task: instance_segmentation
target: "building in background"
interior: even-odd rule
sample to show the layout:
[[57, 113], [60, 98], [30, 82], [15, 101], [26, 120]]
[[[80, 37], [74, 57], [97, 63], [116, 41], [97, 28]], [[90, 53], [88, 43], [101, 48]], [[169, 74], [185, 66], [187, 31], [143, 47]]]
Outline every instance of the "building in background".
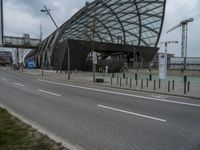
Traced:
[[11, 66], [13, 61], [12, 56], [12, 52], [6, 51], [0, 51], [0, 66]]

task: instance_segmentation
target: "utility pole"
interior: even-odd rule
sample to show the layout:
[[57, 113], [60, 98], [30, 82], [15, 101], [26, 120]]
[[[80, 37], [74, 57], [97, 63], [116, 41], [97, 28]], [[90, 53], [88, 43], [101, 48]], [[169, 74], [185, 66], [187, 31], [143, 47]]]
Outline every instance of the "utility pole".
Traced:
[[[68, 42], [68, 38], [67, 41], [65, 38], [63, 39], [67, 49], [68, 55], [68, 80], [70, 80], [70, 74], [71, 72], [70, 69], [71, 71], [70, 66], [71, 66], [70, 63], [70, 51]], [[47, 9], [47, 8], [44, 4], [44, 7], [45, 9], [42, 9], [41, 12], [45, 12], [48, 16], [49, 14], [49, 16], [56, 27], [56, 28], [59, 32], [59, 29], [55, 21], [50, 13], [50, 9]], [[43, 71], [43, 67], [44, 67], [43, 65], [42, 69]]]

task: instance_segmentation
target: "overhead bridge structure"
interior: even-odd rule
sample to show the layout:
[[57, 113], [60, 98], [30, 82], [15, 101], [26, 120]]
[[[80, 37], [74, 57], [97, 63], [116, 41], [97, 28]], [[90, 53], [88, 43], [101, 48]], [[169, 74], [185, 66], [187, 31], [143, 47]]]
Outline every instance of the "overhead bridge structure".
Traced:
[[4, 36], [3, 39], [3, 45], [1, 46], [8, 48], [15, 48], [30, 49], [34, 49], [38, 48], [38, 47], [41, 42], [41, 40], [39, 39], [27, 39], [23, 37], [18, 37], [8, 36]]
[[37, 50], [38, 62], [40, 65], [44, 59], [45, 65], [51, 68], [55, 68], [58, 67], [62, 69], [67, 69], [67, 51], [65, 41], [67, 41], [69, 45], [71, 61], [71, 68], [82, 69], [87, 68], [87, 66], [91, 60], [91, 51], [95, 51], [98, 52], [98, 62], [107, 65], [111, 68], [114, 64], [115, 61], [118, 65], [120, 61], [129, 63], [131, 62], [150, 62], [159, 49], [157, 47], [162, 30], [165, 13], [166, 0], [95, 0], [94, 2], [88, 3], [57, 30], [55, 31], [45, 39]]

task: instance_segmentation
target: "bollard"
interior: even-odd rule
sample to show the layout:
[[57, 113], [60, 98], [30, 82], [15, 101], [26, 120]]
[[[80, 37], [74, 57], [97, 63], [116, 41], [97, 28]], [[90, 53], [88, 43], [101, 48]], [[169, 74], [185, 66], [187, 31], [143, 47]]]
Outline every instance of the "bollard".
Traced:
[[156, 80], [154, 80], [154, 92], [156, 89]]
[[172, 90], [175, 90], [175, 81], [173, 79], [172, 86]]
[[143, 89], [143, 78], [141, 81], [141, 89]]
[[132, 79], [130, 77], [130, 88], [132, 88]]
[[188, 86], [187, 91], [190, 92], [190, 81], [188, 81]]
[[111, 87], [113, 83], [113, 78], [111, 76]]
[[188, 93], [186, 91], [187, 82], [184, 82], [184, 94]]
[[119, 77], [117, 77], [117, 86], [119, 83]]
[[170, 92], [170, 81], [168, 81], [168, 92]]
[[126, 77], [126, 85], [128, 85], [128, 77]]
[[136, 86], [138, 86], [138, 80], [136, 80]]
[[147, 78], [146, 86], [148, 89], [149, 83], [149, 79]]
[[149, 77], [149, 81], [152, 81], [152, 74], [150, 74]]
[[161, 89], [161, 79], [159, 79], [159, 89]]
[[126, 77], [125, 73], [123, 73], [123, 79], [127, 78]]
[[122, 78], [120, 76], [120, 88], [122, 85]]
[[184, 82], [187, 82], [187, 76], [184, 76]]
[[135, 80], [139, 79], [138, 78], [138, 74], [136, 72], [135, 76]]

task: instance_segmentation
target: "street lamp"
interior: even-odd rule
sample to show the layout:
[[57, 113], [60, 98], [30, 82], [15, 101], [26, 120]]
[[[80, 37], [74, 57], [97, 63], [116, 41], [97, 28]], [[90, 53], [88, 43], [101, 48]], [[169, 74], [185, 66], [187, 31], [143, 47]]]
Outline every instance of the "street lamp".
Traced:
[[[67, 41], [64, 37], [63, 39], [65, 44], [66, 44], [68, 55], [68, 80], [70, 80], [70, 52], [69, 48], [68, 39]], [[59, 29], [55, 21], [50, 13], [50, 9], [47, 9], [47, 8], [44, 4], [44, 7], [45, 9], [41, 9], [41, 12], [43, 12], [47, 14], [48, 16], [49, 14], [49, 16], [56, 27], [59, 32]]]

